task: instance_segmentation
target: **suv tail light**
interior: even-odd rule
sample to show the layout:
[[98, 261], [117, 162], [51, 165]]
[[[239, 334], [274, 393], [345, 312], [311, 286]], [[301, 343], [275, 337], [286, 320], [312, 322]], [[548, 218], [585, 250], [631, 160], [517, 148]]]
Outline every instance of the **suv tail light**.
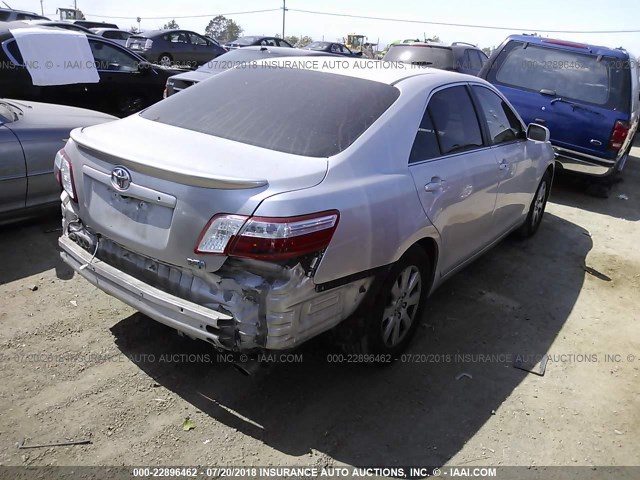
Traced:
[[153, 44], [153, 40], [147, 38], [144, 44], [143, 49], [146, 50], [151, 49]]
[[217, 215], [210, 220], [199, 237], [194, 253], [203, 254], [221, 254], [229, 256], [244, 257], [265, 260], [285, 260], [321, 250], [327, 247], [336, 229], [340, 212], [333, 210], [308, 215], [292, 217], [251, 217], [236, 215]]
[[609, 147], [612, 150], [620, 150], [625, 141], [629, 131], [630, 127], [628, 123], [617, 120], [615, 124], [610, 138]]
[[75, 203], [77, 201], [77, 196], [74, 179], [72, 165], [71, 161], [62, 148], [56, 153], [54, 164], [54, 173], [58, 182]]

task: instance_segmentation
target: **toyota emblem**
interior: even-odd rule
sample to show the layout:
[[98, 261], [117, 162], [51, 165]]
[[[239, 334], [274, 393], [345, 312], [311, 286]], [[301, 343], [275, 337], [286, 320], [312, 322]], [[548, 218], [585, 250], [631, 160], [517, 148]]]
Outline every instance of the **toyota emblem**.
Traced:
[[131, 175], [127, 169], [121, 166], [117, 166], [112, 170], [111, 177], [111, 182], [113, 186], [116, 190], [122, 191], [126, 191], [130, 187], [131, 181]]

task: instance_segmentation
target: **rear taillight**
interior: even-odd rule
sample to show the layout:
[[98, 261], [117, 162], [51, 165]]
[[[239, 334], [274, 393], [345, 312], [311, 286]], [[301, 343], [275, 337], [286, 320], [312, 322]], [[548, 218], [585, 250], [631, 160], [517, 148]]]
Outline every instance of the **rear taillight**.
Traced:
[[152, 48], [153, 42], [154, 41], [150, 39], [146, 39], [145, 43], [144, 44], [143, 49], [147, 50]]
[[620, 120], [616, 121], [610, 138], [609, 147], [610, 149], [615, 151], [620, 150], [625, 141], [631, 126], [627, 123]]
[[55, 176], [62, 188], [63, 188], [73, 201], [77, 202], [77, 195], [74, 181], [72, 164], [63, 148], [56, 153], [54, 164], [54, 170]]
[[284, 260], [319, 251], [327, 247], [337, 226], [339, 215], [338, 211], [327, 211], [304, 216], [271, 218], [265, 217], [251, 217], [235, 215], [219, 215], [211, 219], [203, 231], [194, 251], [200, 254], [217, 254], [266, 260]]

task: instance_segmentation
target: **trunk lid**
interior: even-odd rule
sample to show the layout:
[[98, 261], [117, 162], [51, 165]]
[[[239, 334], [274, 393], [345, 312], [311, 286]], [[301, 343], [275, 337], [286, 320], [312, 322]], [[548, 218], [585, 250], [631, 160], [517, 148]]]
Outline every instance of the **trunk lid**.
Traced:
[[[327, 170], [327, 159], [306, 157], [277, 152], [155, 122], [134, 115], [125, 119], [94, 127], [74, 130], [65, 149], [72, 162], [75, 183], [79, 199], [80, 217], [86, 225], [130, 250], [166, 263], [186, 267], [195, 259], [206, 262], [206, 271], [216, 271], [226, 261], [224, 256], [194, 254], [194, 248], [200, 234], [210, 218], [219, 213], [250, 215], [265, 198], [278, 193], [312, 187], [323, 180]], [[112, 175], [116, 166], [124, 166], [131, 182], [125, 190], [119, 189]]]

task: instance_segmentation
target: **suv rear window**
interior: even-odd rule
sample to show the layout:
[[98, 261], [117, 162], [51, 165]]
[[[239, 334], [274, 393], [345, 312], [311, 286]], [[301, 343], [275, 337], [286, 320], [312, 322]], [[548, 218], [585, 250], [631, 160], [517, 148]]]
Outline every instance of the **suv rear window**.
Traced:
[[276, 151], [313, 157], [329, 157], [343, 151], [363, 133], [392, 105], [399, 95], [398, 89], [387, 84], [335, 74], [291, 68], [282, 68], [260, 64], [253, 68], [238, 68], [227, 71], [152, 106], [139, 114], [144, 118], [166, 124]]
[[440, 69], [454, 69], [454, 56], [452, 50], [447, 47], [443, 47], [423, 45], [395, 45], [390, 48], [384, 58], [385, 61], [406, 63], [423, 66], [428, 66]]
[[628, 111], [630, 106], [630, 75], [629, 62], [619, 58], [598, 56], [555, 48], [533, 45], [520, 42], [510, 42], [501, 53], [496, 67], [489, 72], [489, 81], [496, 84], [520, 88], [538, 92], [543, 89], [552, 91], [559, 97], [621, 111]]

